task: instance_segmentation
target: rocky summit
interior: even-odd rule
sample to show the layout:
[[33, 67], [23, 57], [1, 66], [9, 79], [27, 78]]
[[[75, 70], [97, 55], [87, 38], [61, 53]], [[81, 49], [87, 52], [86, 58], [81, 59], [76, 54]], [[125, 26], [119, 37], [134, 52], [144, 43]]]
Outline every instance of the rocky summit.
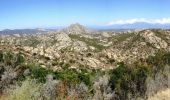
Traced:
[[[10, 95], [9, 99], [18, 98], [11, 94], [20, 93], [16, 95], [22, 95], [22, 92], [27, 90], [34, 92], [39, 91], [36, 96], [31, 97], [36, 97], [41, 100], [54, 100], [54, 98], [59, 98], [59, 100], [63, 100], [67, 98], [78, 98], [74, 100], [133, 100], [153, 98], [152, 96], [159, 91], [170, 88], [169, 80], [170, 82], [170, 71], [169, 73], [170, 65], [170, 30], [154, 29], [120, 31], [108, 30], [102, 30], [94, 31], [77, 23], [71, 25], [68, 27], [58, 31], [48, 30], [38, 34], [0, 34], [0, 97], [2, 93], [2, 99], [5, 98], [6, 94]], [[5, 92], [12, 88], [14, 88], [11, 93]], [[18, 82], [23, 85], [16, 86]], [[24, 95], [33, 95], [28, 93]], [[28, 90], [34, 88], [35, 90]]]
[[68, 34], [87, 34], [88, 33], [88, 29], [82, 25], [78, 24], [80, 23], [74, 23], [76, 24], [72, 24], [68, 27], [60, 31], [62, 32], [62, 31]]

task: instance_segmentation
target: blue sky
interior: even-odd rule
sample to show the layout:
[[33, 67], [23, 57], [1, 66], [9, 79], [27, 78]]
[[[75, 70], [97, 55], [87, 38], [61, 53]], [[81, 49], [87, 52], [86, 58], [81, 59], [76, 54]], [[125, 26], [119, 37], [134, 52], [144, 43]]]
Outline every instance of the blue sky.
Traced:
[[154, 19], [158, 20], [164, 18], [170, 18], [170, 0], [0, 0], [0, 30], [8, 28], [8, 29], [25, 28], [33, 28], [50, 27], [63, 26], [78, 22], [84, 25], [90, 26], [97, 25], [104, 25], [119, 20], [137, 19], [141, 19], [141, 18], [153, 20]]

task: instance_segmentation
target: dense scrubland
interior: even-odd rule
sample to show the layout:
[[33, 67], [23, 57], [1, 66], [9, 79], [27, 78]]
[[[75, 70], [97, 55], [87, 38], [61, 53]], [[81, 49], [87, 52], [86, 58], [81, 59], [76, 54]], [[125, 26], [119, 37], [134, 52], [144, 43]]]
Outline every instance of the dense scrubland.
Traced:
[[[156, 82], [156, 77], [164, 77], [165, 79], [169, 77], [170, 65], [170, 53], [163, 50], [161, 50], [154, 55], [156, 56], [150, 56], [146, 59], [142, 59], [131, 64], [126, 64], [122, 62], [117, 63], [117, 68], [109, 70], [104, 70], [88, 68], [83, 65], [76, 69], [70, 67], [69, 63], [60, 63], [62, 70], [58, 71], [53, 71], [47, 68], [42, 68], [38, 63], [32, 62], [27, 62], [24, 57], [22, 53], [15, 54], [9, 51], [0, 51], [0, 71], [1, 79], [0, 83], [1, 99], [12, 100], [34, 100], [38, 99], [47, 100], [62, 100], [67, 99], [71, 100], [73, 99], [80, 100], [89, 99], [100, 100], [104, 99], [108, 100], [113, 99], [119, 100], [143, 98], [147, 99], [149, 95], [148, 94], [156, 93], [156, 90], [149, 90], [147, 86], [152, 83], [149, 82], [152, 80]], [[162, 81], [162, 85], [168, 86], [168, 83]]]

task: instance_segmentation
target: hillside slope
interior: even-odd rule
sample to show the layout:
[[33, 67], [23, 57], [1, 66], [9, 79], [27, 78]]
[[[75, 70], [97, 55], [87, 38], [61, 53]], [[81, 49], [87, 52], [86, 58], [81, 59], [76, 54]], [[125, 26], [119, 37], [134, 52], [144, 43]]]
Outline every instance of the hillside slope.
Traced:
[[[5, 35], [0, 35], [0, 96], [8, 98], [14, 100], [20, 96], [24, 99], [31, 99], [28, 95], [32, 95], [31, 92], [26, 92], [29, 94], [22, 94], [26, 87], [30, 87], [29, 89], [35, 88], [37, 95], [33, 95], [34, 99], [38, 98], [47, 100], [56, 99], [85, 99], [103, 100], [104, 99], [110, 100], [114, 99], [118, 100], [147, 99], [158, 92], [170, 87], [170, 48], [170, 30], [155, 30], [155, 29], [135, 31], [119, 32], [116, 33], [112, 31], [99, 31], [94, 34], [89, 34], [94, 31], [89, 32], [87, 28], [78, 24], [74, 24], [66, 29], [54, 32], [48, 32], [44, 34], [27, 34], [23, 35], [19, 34]], [[33, 86], [37, 86], [37, 89]]]

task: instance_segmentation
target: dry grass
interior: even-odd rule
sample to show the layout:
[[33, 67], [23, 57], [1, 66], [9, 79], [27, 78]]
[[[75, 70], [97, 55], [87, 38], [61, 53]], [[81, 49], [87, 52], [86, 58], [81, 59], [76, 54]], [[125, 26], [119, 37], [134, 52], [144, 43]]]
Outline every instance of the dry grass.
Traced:
[[150, 96], [148, 100], [170, 100], [170, 89], [166, 89], [166, 90], [158, 92], [158, 93], [151, 97]]
[[3, 100], [38, 100], [40, 97], [40, 87], [42, 86], [41, 84], [37, 84], [34, 80], [27, 79], [27, 80], [23, 82], [21, 86], [15, 87], [17, 88], [13, 90], [9, 90], [9, 96], [5, 97], [7, 98]]

